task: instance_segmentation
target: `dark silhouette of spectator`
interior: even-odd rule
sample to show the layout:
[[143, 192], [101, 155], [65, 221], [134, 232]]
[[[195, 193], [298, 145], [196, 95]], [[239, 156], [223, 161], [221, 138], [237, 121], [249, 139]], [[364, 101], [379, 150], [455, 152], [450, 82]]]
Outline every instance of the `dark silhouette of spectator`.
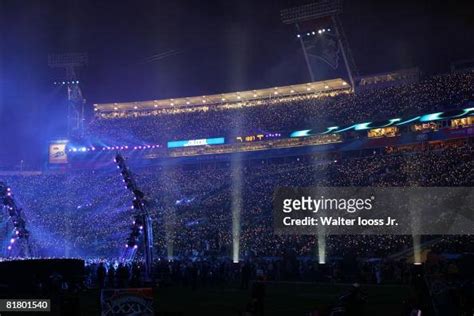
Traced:
[[116, 273], [115, 268], [111, 265], [108, 270], [107, 276], [108, 282], [108, 287], [113, 288], [115, 287], [115, 281]]
[[117, 270], [117, 274], [118, 286], [119, 288], [123, 288], [127, 286], [128, 281], [130, 274], [128, 269], [124, 264], [120, 263]]
[[101, 262], [98, 267], [97, 270], [97, 275], [98, 285], [101, 290], [104, 287], [106, 274], [106, 269], [103, 263]]
[[251, 275], [251, 269], [248, 263], [244, 263], [241, 270], [241, 288], [244, 289], [248, 289], [250, 279]]
[[265, 290], [266, 287], [264, 281], [264, 277], [260, 276], [253, 285], [252, 288], [251, 298], [254, 306], [255, 315], [262, 316], [264, 315], [264, 301], [266, 289]]

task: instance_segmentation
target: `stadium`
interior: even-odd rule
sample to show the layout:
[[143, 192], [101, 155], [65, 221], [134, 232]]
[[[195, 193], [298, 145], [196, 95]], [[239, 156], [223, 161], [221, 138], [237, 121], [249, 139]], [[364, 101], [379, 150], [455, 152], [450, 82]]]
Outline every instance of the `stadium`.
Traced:
[[[86, 101], [87, 92], [101, 87], [84, 88], [78, 70], [91, 63], [91, 53], [49, 54], [48, 67], [67, 76], [52, 82], [58, 97], [65, 99], [64, 132], [42, 140], [41, 161], [35, 167], [8, 165], [0, 169], [0, 196], [2, 207], [1, 299], [46, 299], [53, 315], [201, 315], [471, 315], [473, 310], [473, 244], [474, 70], [471, 59], [452, 63], [449, 70], [426, 73], [418, 66], [366, 75], [359, 75], [341, 21], [343, 2], [322, 0], [314, 3], [279, 7], [283, 24], [299, 49], [305, 77], [293, 84], [248, 86], [244, 89], [138, 100], [126, 92], [108, 93], [104, 102]], [[384, 213], [396, 218], [402, 227], [376, 231], [318, 227], [302, 231], [279, 226], [278, 203], [283, 188], [291, 188], [293, 195], [309, 187], [322, 198], [337, 189], [376, 192], [397, 192], [400, 188], [427, 192], [425, 197], [393, 194], [393, 209], [407, 205], [407, 214], [384, 209]], [[458, 194], [437, 208], [437, 197], [448, 191]], [[418, 210], [417, 201], [426, 198], [434, 203]], [[319, 77], [316, 72], [324, 66], [332, 72]], [[22, 305], [19, 310], [28, 312], [32, 305]], [[152, 56], [152, 61], [174, 55]], [[418, 215], [425, 223], [413, 225]]]

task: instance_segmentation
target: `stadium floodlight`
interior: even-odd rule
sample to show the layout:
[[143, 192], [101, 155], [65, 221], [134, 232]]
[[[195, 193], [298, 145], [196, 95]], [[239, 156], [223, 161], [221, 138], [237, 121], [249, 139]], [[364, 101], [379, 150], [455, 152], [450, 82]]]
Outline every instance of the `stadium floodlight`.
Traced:
[[62, 54], [48, 54], [48, 65], [52, 68], [61, 68], [65, 70], [65, 76], [62, 81], [55, 81], [59, 84], [60, 82], [67, 87], [68, 107], [68, 115], [67, 119], [68, 127], [68, 136], [83, 136], [84, 132], [84, 108], [85, 100], [83, 97], [82, 92], [79, 86], [79, 81], [77, 77], [76, 69], [85, 66], [88, 62], [88, 55], [85, 53], [64, 53]]
[[281, 11], [281, 18], [283, 23], [288, 24], [293, 24], [305, 21], [313, 20], [342, 13], [342, 0], [322, 0], [317, 2], [306, 4], [296, 7], [288, 8]]
[[[353, 70], [355, 66], [339, 17], [343, 10], [342, 0], [321, 0], [316, 2], [305, 4], [298, 6], [281, 10], [281, 19], [284, 24], [295, 24], [297, 31], [297, 37], [301, 44], [305, 60], [311, 81], [315, 81], [313, 70], [309, 58], [311, 57], [308, 51], [310, 47], [314, 47], [314, 43], [309, 40], [304, 34], [308, 36], [315, 35], [315, 29], [304, 29], [304, 25], [314, 25], [331, 22], [332, 24], [330, 28], [325, 26], [319, 29], [317, 34], [322, 35], [334, 28], [335, 44], [339, 47], [352, 88], [354, 90]], [[322, 58], [324, 60], [334, 68], [337, 68], [337, 60], [338, 50], [334, 50], [334, 59]]]

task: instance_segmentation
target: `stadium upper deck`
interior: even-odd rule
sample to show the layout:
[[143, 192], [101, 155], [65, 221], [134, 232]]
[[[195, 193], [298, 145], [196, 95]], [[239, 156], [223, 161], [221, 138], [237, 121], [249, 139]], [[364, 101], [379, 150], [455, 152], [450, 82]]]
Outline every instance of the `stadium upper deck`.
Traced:
[[94, 109], [96, 117], [101, 118], [116, 118], [135, 113], [138, 116], [144, 116], [165, 113], [177, 113], [192, 112], [198, 110], [206, 110], [212, 107], [220, 109], [259, 105], [259, 101], [267, 100], [270, 98], [280, 98], [305, 95], [311, 94], [334, 95], [344, 92], [349, 92], [351, 89], [350, 85], [342, 79], [336, 79], [293, 85], [268, 88], [264, 89], [242, 91], [219, 94], [189, 97], [174, 98], [168, 99], [119, 103], [112, 103], [94, 104]]

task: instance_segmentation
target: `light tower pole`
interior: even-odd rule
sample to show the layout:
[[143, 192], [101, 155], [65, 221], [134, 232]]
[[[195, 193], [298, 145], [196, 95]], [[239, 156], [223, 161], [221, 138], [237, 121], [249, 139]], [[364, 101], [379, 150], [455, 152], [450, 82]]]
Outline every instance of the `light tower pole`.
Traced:
[[[337, 45], [342, 56], [346, 70], [352, 89], [354, 89], [354, 83], [353, 74], [355, 71], [355, 64], [341, 24], [339, 16], [342, 12], [342, 0], [321, 0], [316, 2], [310, 3], [295, 7], [285, 9], [281, 11], [281, 19], [284, 24], [294, 24], [298, 33], [299, 40], [301, 44], [306, 63], [311, 80], [314, 81], [314, 73], [309, 59], [310, 55], [308, 52], [308, 44], [304, 39], [300, 32], [307, 31], [302, 29], [302, 25], [309, 24], [317, 25], [319, 23], [330, 23], [332, 29], [334, 29]], [[313, 35], [315, 30], [312, 30]]]
[[62, 80], [54, 82], [57, 84], [66, 86], [67, 90], [68, 105], [67, 124], [68, 137], [75, 136], [82, 137], [84, 133], [84, 106], [86, 101], [83, 97], [83, 95], [79, 85], [79, 79], [76, 72], [77, 68], [85, 66], [88, 61], [88, 56], [84, 53], [66, 53], [64, 54], [50, 54], [48, 57], [48, 65], [52, 68], [61, 68], [65, 70], [65, 76]]

